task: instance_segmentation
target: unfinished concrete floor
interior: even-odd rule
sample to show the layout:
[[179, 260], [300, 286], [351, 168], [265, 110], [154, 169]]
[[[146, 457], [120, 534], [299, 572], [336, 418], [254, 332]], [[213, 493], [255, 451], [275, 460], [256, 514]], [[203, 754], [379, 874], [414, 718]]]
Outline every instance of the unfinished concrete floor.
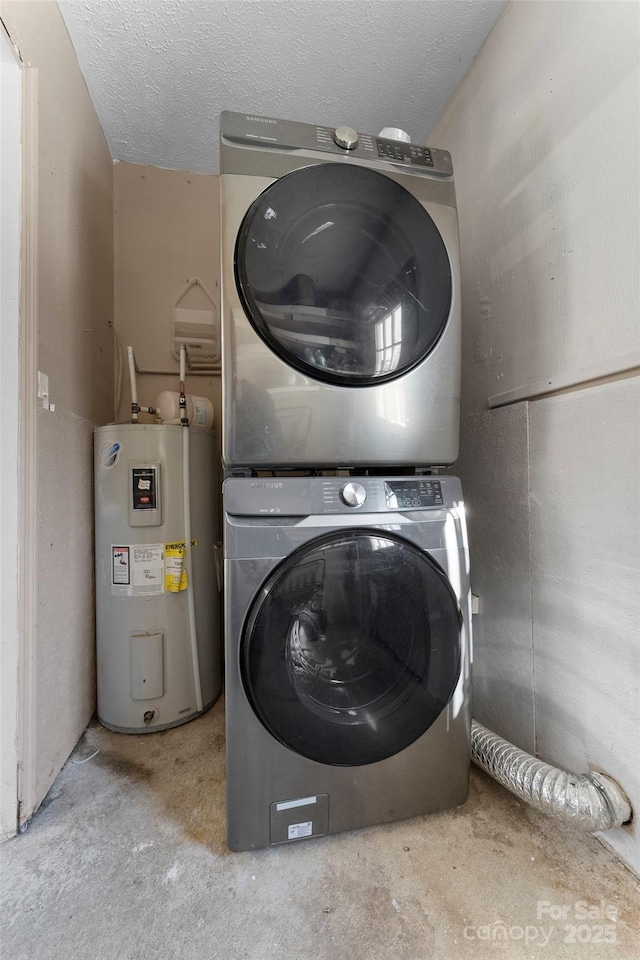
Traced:
[[225, 845], [224, 749], [224, 709], [221, 701], [206, 716], [181, 728], [145, 737], [116, 735], [94, 723], [87, 731], [26, 833], [3, 846], [2, 956], [8, 960], [276, 960], [396, 960], [535, 957], [630, 958], [640, 957], [640, 883], [595, 838], [572, 833], [538, 816], [476, 770], [468, 803], [457, 811], [252, 853], [230, 854]]

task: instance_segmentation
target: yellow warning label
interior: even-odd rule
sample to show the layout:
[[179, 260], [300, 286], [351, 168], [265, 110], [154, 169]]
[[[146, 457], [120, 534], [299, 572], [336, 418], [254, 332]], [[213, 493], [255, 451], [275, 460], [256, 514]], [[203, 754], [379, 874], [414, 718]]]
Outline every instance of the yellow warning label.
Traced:
[[186, 556], [185, 541], [180, 542], [165, 543], [164, 548], [164, 580], [166, 592], [180, 592], [186, 590], [188, 586], [188, 581], [186, 567]]

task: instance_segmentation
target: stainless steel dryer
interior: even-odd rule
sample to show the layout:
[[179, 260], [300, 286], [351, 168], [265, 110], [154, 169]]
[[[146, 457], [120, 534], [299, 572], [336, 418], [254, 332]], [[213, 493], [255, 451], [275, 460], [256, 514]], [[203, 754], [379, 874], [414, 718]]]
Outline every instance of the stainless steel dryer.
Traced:
[[225, 593], [228, 843], [232, 850], [251, 849], [429, 813], [464, 803], [468, 792], [469, 760], [471, 622], [468, 549], [460, 480], [453, 478], [361, 478], [230, 478], [223, 485], [225, 517]]
[[460, 380], [460, 281], [458, 225], [451, 159], [448, 152], [362, 134], [346, 128], [336, 129], [227, 112], [221, 115], [221, 221], [223, 374], [223, 458], [227, 467], [249, 467], [445, 465], [458, 456]]

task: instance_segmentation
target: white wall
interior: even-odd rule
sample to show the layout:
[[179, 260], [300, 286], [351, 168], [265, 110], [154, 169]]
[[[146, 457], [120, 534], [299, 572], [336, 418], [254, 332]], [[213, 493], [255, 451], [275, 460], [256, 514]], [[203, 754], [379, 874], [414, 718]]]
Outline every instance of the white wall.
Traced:
[[19, 435], [18, 431], [19, 363], [19, 301], [21, 130], [21, 68], [0, 24], [0, 117], [2, 129], [0, 153], [0, 314], [2, 321], [0, 336], [0, 431], [3, 455], [0, 461], [0, 794], [0, 840], [14, 834], [17, 821], [17, 699], [18, 675], [18, 485]]
[[576, 2], [513, 2], [490, 35], [474, 67], [428, 138], [435, 145], [451, 146], [462, 219], [462, 254], [465, 267], [465, 345], [467, 365], [464, 402], [466, 413], [485, 409], [487, 397], [608, 359], [612, 369], [640, 347], [638, 268], [640, 249], [637, 188], [640, 139], [638, 116], [638, 3]]
[[[205, 286], [219, 309], [220, 260], [219, 247], [219, 176], [120, 162], [114, 165], [115, 319], [122, 342], [125, 370], [118, 419], [130, 418], [131, 400], [126, 365], [126, 345], [133, 345], [139, 368], [178, 370], [179, 363], [171, 354], [171, 325], [173, 304], [188, 282], [197, 277]], [[152, 405], [161, 390], [178, 390], [177, 376], [140, 375], [137, 382], [138, 398], [141, 405]], [[219, 438], [221, 401], [219, 376], [196, 376], [187, 374], [188, 393], [207, 397], [213, 401]]]
[[37, 467], [37, 539], [35, 615], [35, 675], [32, 679], [36, 706], [32, 735], [34, 754], [29, 760], [34, 790], [23, 816], [28, 817], [46, 793], [92, 715], [95, 703], [95, 638], [93, 602], [92, 425], [105, 422], [111, 417], [113, 388], [113, 338], [109, 323], [113, 316], [113, 164], [56, 2], [0, 1], [0, 15], [24, 63], [38, 70], [38, 120], [39, 165], [37, 222], [38, 292], [38, 368], [48, 375], [50, 395], [56, 411], [40, 409], [36, 427]]
[[[595, 364], [612, 373], [625, 368], [639, 346], [639, 76], [640, 6], [629, 2], [512, 3], [488, 39], [478, 59], [428, 139], [433, 146], [449, 148], [453, 155], [460, 219], [463, 280], [463, 411], [462, 456], [456, 468], [462, 477], [469, 509], [473, 586], [481, 598], [481, 614], [476, 620], [475, 715], [496, 731], [550, 761], [576, 770], [601, 769], [619, 779], [640, 814], [640, 607], [637, 572], [639, 566], [640, 380], [637, 376], [605, 383], [583, 383], [580, 389], [489, 411], [488, 397], [562, 375], [580, 381], [585, 368]], [[640, 838], [636, 824], [608, 833], [605, 838], [627, 862], [640, 871]]]

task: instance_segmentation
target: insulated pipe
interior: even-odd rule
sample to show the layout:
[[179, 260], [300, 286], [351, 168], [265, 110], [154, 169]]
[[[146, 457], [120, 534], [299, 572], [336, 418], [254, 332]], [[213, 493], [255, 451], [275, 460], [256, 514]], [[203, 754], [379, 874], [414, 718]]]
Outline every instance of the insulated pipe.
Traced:
[[190, 475], [190, 437], [189, 424], [186, 408], [185, 382], [186, 362], [186, 350], [183, 344], [180, 350], [180, 404], [182, 432], [183, 476], [183, 515], [185, 546], [185, 556], [187, 576], [187, 598], [189, 631], [194, 687], [197, 711], [202, 712], [203, 708], [196, 626], [191, 539]]
[[118, 422], [119, 411], [121, 395], [123, 367], [122, 346], [118, 330], [115, 324], [111, 321], [108, 322], [113, 331], [115, 340], [114, 387], [114, 423]]
[[136, 373], [134, 352], [132, 347], [128, 345], [127, 350], [130, 381], [131, 393], [131, 418], [133, 423], [139, 422], [138, 419], [139, 408], [137, 399]]
[[586, 832], [604, 831], [631, 821], [632, 811], [627, 798], [619, 786], [607, 776], [595, 772], [579, 775], [566, 772], [541, 761], [490, 731], [474, 720], [471, 731], [471, 748], [473, 761], [511, 792], [543, 813]]

